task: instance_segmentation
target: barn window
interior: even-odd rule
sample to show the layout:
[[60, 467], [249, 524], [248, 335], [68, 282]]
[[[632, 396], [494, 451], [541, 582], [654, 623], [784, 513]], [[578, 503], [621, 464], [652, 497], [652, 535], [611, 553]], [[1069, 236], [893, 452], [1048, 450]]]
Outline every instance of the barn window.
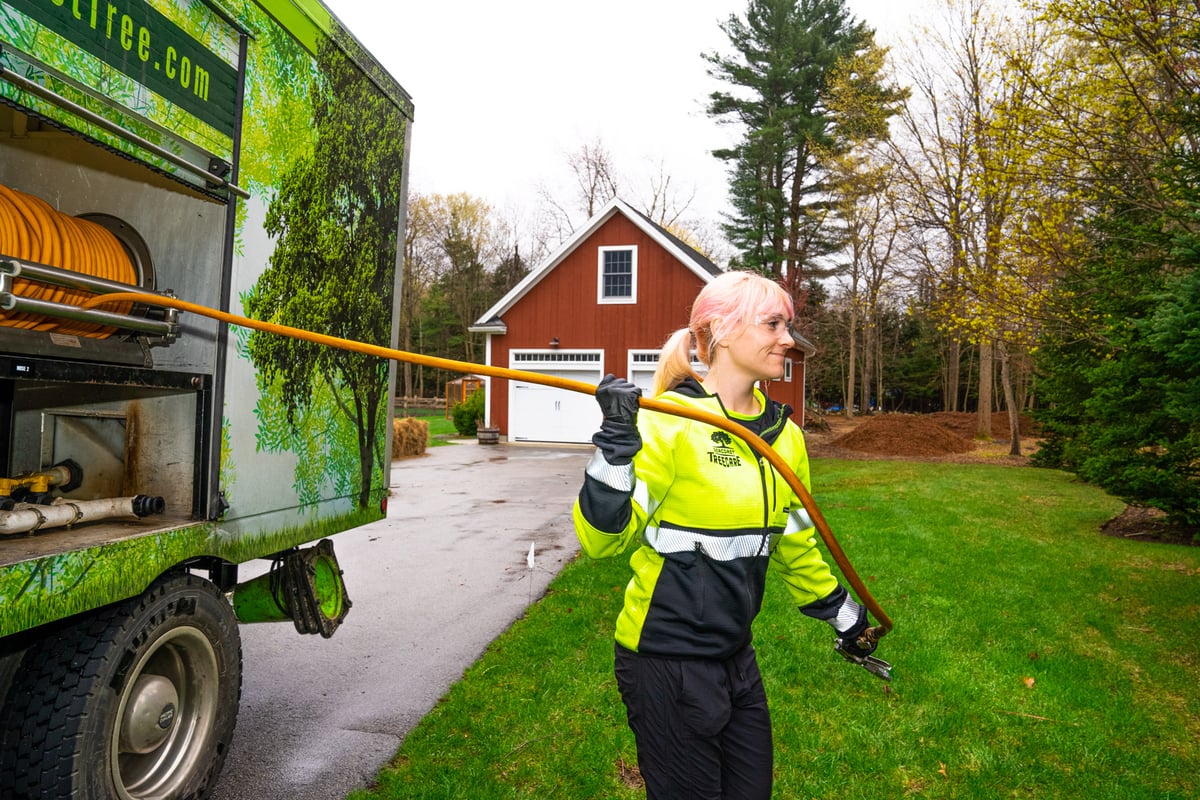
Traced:
[[598, 267], [598, 301], [602, 303], [635, 303], [637, 282], [637, 248], [632, 246], [600, 247]]

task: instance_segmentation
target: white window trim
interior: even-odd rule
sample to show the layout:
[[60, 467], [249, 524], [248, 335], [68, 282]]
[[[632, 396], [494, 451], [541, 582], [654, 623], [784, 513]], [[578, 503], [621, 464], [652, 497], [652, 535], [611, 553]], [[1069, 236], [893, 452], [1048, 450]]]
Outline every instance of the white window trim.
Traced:
[[652, 370], [656, 368], [660, 351], [648, 349], [630, 349], [627, 353], [627, 361], [626, 368], [631, 373], [634, 369], [645, 370]]
[[[656, 370], [661, 350], [632, 349], [627, 352], [627, 375], [636, 369], [641, 370]], [[690, 365], [702, 378], [707, 374], [708, 368], [700, 361], [696, 349], [691, 349], [690, 354]], [[642, 360], [636, 357], [643, 356]]]
[[784, 369], [783, 382], [792, 382], [793, 378], [793, 360], [790, 358], [785, 358], [784, 365]]
[[523, 370], [552, 369], [556, 368], [572, 370], [577, 369], [596, 369], [603, 370], [604, 351], [597, 349], [573, 349], [515, 348], [509, 351], [509, 368]]
[[[622, 245], [618, 246], [602, 246], [597, 248], [597, 303], [602, 304], [636, 304], [637, 300], [638, 274], [638, 247], [634, 245]], [[630, 251], [632, 255], [631, 272], [631, 293], [629, 297], [605, 297], [604, 292], [604, 254], [610, 251]]]

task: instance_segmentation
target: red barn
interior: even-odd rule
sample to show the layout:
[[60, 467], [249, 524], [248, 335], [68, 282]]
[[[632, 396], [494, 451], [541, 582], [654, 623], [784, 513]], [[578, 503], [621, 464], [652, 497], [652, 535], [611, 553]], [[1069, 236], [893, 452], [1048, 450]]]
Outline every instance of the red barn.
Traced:
[[[618, 198], [613, 200], [479, 319], [470, 330], [487, 334], [486, 361], [490, 365], [595, 383], [610, 372], [627, 379], [649, 391], [660, 348], [672, 331], [687, 325], [691, 303], [703, 285], [722, 271], [715, 264]], [[485, 425], [499, 429], [509, 442], [588, 442], [600, 423], [599, 411], [592, 396], [522, 381], [488, 378]], [[771, 382], [766, 393], [796, 408], [795, 421], [803, 423], [804, 357], [814, 351], [808, 341], [798, 340], [783, 380]]]

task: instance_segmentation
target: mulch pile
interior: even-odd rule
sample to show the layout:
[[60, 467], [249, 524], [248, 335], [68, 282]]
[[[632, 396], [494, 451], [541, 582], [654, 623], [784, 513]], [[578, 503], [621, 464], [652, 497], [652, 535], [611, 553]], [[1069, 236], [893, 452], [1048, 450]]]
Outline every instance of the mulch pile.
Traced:
[[831, 445], [844, 449], [884, 455], [930, 457], [969, 452], [974, 448], [972, 440], [953, 431], [931, 418], [935, 415], [907, 415], [889, 414], [866, 418], [852, 430], [833, 439]]
[[[967, 438], [974, 438], [977, 427], [977, 415], [973, 412], [937, 412], [922, 415]], [[991, 419], [991, 436], [996, 439], [1009, 440], [1009, 420], [1007, 412], [994, 412]], [[1035, 422], [1027, 415], [1018, 415], [1019, 432], [1022, 438], [1039, 435]]]
[[[999, 411], [992, 416], [992, 443], [981, 443], [976, 438], [977, 419], [974, 412], [938, 412], [927, 414], [908, 414], [894, 413], [857, 417], [852, 420], [836, 417], [818, 417], [812, 414], [806, 421], [806, 434], [812, 455], [829, 455], [858, 453], [873, 457], [942, 458], [969, 457], [981, 448], [996, 450], [991, 456], [998, 455], [1009, 442], [1008, 415]], [[1020, 434], [1023, 441], [1034, 442], [1038, 435], [1037, 425], [1027, 415], [1019, 418]]]
[[1126, 506], [1122, 513], [1101, 525], [1101, 531], [1106, 535], [1118, 538], [1138, 538], [1143, 541], [1150, 541], [1193, 546], [1200, 546], [1200, 531], [1196, 527], [1168, 521], [1164, 512], [1152, 507]]

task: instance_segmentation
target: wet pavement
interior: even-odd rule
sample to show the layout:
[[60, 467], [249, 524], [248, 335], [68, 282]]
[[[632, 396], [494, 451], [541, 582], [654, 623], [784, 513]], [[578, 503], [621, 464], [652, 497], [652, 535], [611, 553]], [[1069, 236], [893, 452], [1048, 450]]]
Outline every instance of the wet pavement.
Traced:
[[[290, 622], [241, 626], [244, 673], [237, 731], [213, 800], [331, 800], [370, 783], [412, 729], [493, 640], [539, 598], [558, 570], [579, 552], [569, 517], [592, 448], [465, 443], [432, 448], [424, 456], [393, 461], [388, 518], [332, 537], [353, 606], [345, 622], [331, 639], [298, 635]], [[242, 568], [242, 581], [265, 569], [265, 563]], [[531, 543], [534, 547], [534, 570], [526, 563]]]

